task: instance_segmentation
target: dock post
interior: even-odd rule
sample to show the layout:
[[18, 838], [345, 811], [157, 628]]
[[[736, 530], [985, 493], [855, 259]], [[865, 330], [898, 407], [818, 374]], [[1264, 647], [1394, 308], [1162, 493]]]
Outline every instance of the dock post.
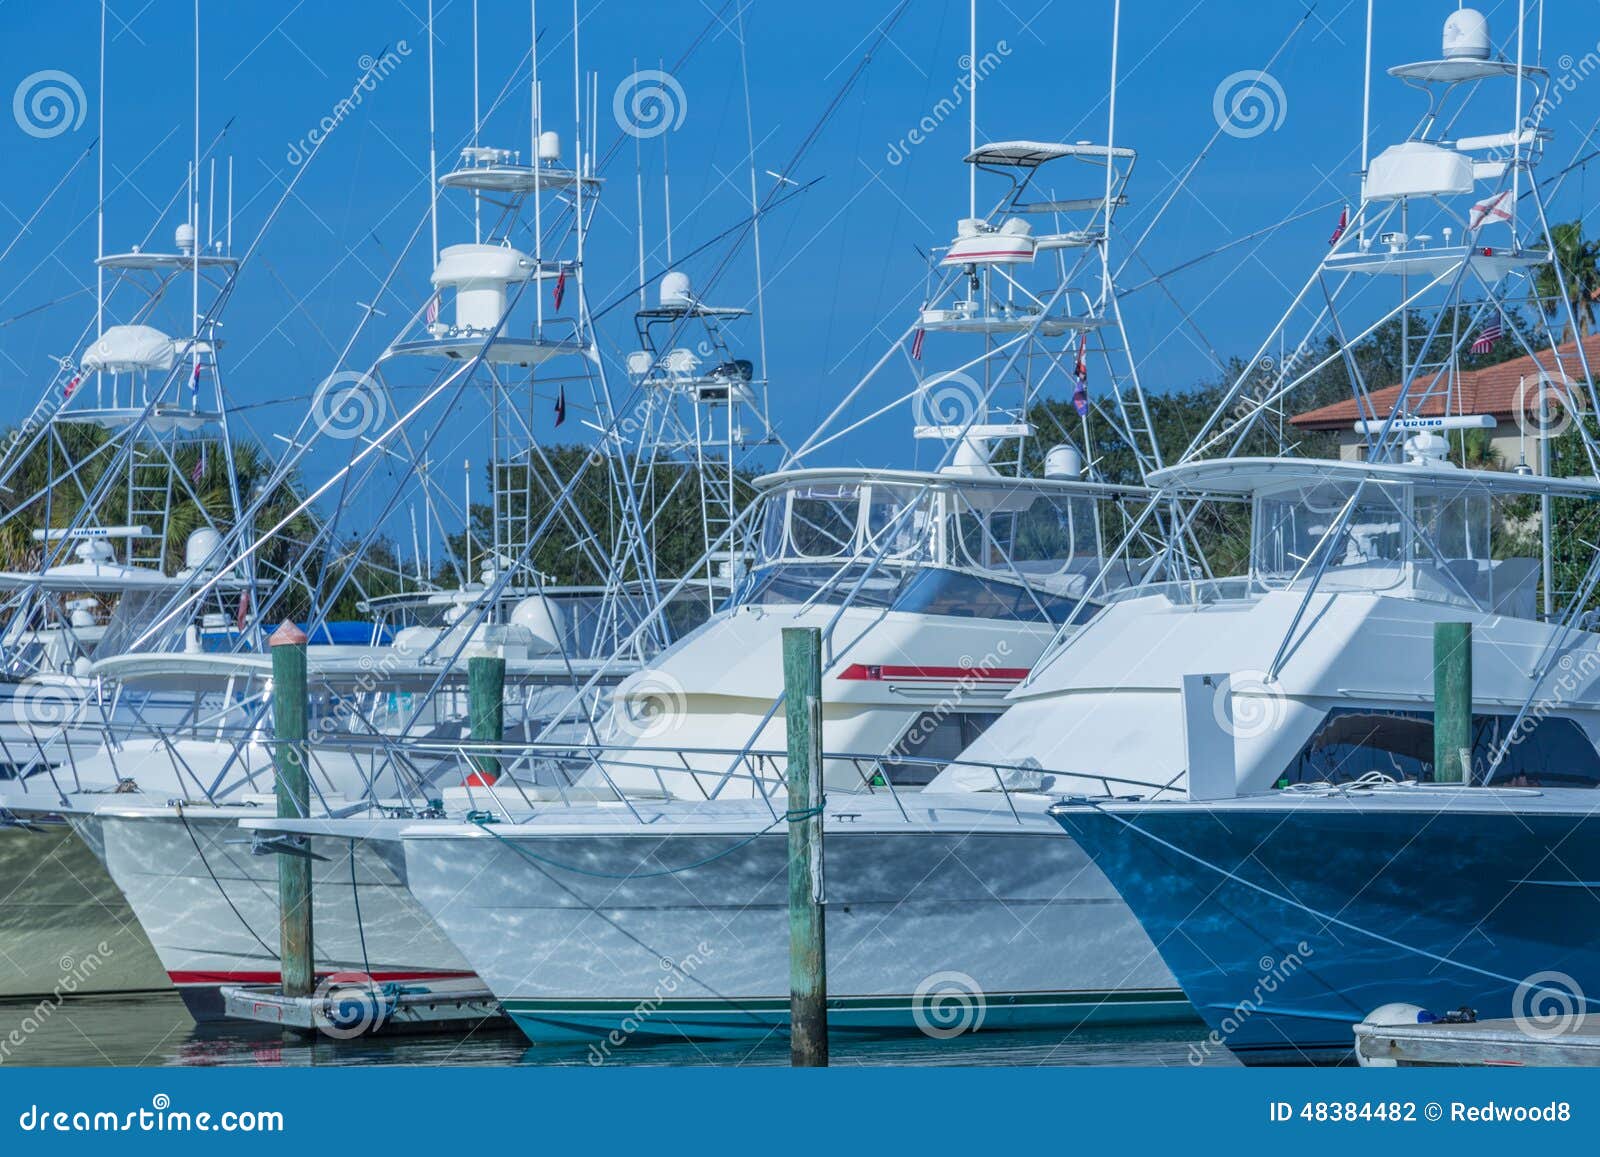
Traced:
[[[504, 692], [506, 669], [506, 659], [497, 656], [479, 655], [468, 658], [469, 721], [471, 740], [498, 744], [503, 739], [504, 721]], [[467, 786], [490, 786], [499, 779], [501, 763], [496, 755], [478, 755], [472, 761], [475, 769], [467, 778]]]
[[1440, 783], [1471, 783], [1472, 723], [1473, 709], [1472, 686], [1471, 624], [1462, 622], [1437, 622], [1434, 627], [1434, 780]]
[[825, 1067], [829, 1061], [823, 872], [823, 758], [820, 630], [813, 628], [783, 628], [782, 635], [788, 758], [788, 877], [791, 991], [791, 1065], [797, 1067]]
[[[308, 736], [307, 636], [294, 623], [286, 620], [268, 640], [272, 655], [277, 817], [301, 819], [310, 813], [310, 790], [305, 747]], [[282, 994], [291, 997], [311, 996], [314, 986], [311, 859], [305, 855], [279, 854], [278, 859], [280, 918], [280, 966]]]

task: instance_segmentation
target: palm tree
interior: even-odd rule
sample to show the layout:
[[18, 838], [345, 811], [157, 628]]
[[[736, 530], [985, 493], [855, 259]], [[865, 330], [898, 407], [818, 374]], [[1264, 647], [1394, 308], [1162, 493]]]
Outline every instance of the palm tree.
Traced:
[[[1600, 300], [1600, 242], [1584, 239], [1581, 220], [1555, 225], [1551, 230], [1554, 261], [1538, 268], [1536, 275], [1536, 289], [1545, 312], [1552, 317], [1564, 314], [1568, 306], [1577, 324], [1577, 338], [1587, 336], [1594, 327], [1596, 303]], [[1562, 344], [1574, 339], [1570, 320], [1563, 328]], [[1565, 286], [1565, 301], [1556, 274], [1557, 265]]]

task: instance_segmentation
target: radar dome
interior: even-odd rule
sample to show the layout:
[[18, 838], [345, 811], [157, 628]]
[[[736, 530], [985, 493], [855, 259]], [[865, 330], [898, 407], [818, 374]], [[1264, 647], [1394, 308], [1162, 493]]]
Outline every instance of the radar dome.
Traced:
[[555, 601], [543, 596], [533, 596], [522, 600], [514, 608], [511, 617], [512, 624], [523, 628], [530, 632], [532, 640], [529, 646], [530, 654], [555, 654], [562, 650], [565, 621], [564, 611]]
[[1491, 39], [1487, 19], [1481, 12], [1470, 8], [1462, 8], [1452, 13], [1445, 23], [1443, 34], [1443, 54], [1446, 59], [1465, 59], [1488, 60], [1491, 52]]
[[672, 271], [662, 277], [659, 294], [661, 306], [665, 308], [687, 306], [692, 304], [691, 282], [688, 275], [679, 271]]
[[216, 530], [209, 527], [202, 527], [191, 533], [185, 542], [185, 566], [192, 570], [199, 570], [204, 567], [222, 542], [222, 535]]
[[181, 253], [188, 254], [193, 252], [196, 242], [195, 228], [187, 222], [183, 222], [176, 227], [174, 236], [176, 246]]

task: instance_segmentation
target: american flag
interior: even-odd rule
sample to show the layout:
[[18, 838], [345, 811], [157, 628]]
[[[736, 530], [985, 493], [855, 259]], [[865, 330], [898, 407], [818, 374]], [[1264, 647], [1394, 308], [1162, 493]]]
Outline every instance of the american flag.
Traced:
[[198, 485], [206, 471], [207, 463], [206, 449], [202, 447], [201, 454], [194, 467], [191, 473], [191, 479], [193, 483]]
[[438, 319], [440, 310], [440, 305], [439, 296], [436, 294], [430, 298], [426, 308], [425, 318], [426, 324], [430, 326], [436, 323]]
[[1486, 354], [1492, 351], [1503, 335], [1503, 326], [1498, 314], [1484, 326], [1475, 342], [1471, 345], [1471, 352], [1475, 354]]
[[553, 291], [553, 303], [556, 310], [560, 309], [563, 301], [567, 276], [567, 270], [563, 267], [560, 271], [556, 280]]
[[65, 385], [63, 389], [63, 397], [69, 400], [81, 380], [81, 375], [74, 375]]
[[925, 339], [926, 333], [925, 329], [918, 328], [913, 337], [910, 354], [911, 358], [918, 361], [922, 360], [923, 344]]
[[1347, 230], [1349, 222], [1349, 211], [1348, 206], [1345, 206], [1342, 212], [1337, 225], [1329, 240], [1330, 247], [1337, 244]]

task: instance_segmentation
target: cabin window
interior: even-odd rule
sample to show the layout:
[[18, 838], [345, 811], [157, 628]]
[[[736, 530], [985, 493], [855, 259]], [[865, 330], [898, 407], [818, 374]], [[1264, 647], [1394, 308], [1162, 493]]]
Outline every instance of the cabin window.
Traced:
[[849, 555], [854, 549], [859, 505], [859, 492], [856, 486], [813, 486], [794, 490], [790, 498], [789, 541], [795, 555], [808, 558], [831, 558]]
[[[1376, 484], [1369, 484], [1347, 515], [1346, 510], [1354, 490], [1348, 487], [1312, 487], [1291, 495], [1257, 499], [1253, 533], [1252, 568], [1258, 584], [1274, 588], [1308, 580], [1322, 568], [1322, 588], [1369, 590], [1395, 585], [1403, 578], [1408, 537], [1402, 512], [1403, 493], [1391, 494]], [[1329, 533], [1337, 525], [1337, 534]]]
[[[1399, 780], [1433, 781], [1433, 714], [1419, 711], [1364, 712], [1338, 708], [1330, 713], [1290, 766], [1286, 776], [1290, 783], [1348, 782], [1375, 771]], [[1529, 717], [1520, 728], [1521, 738], [1513, 742], [1489, 782], [1497, 786], [1600, 787], [1600, 754], [1576, 721], [1561, 716]], [[1503, 744], [1516, 716], [1508, 714], [1481, 714], [1473, 719], [1473, 755], [1474, 783], [1482, 784], [1495, 754]]]
[[[939, 774], [945, 764], [955, 759], [1000, 717], [1000, 712], [934, 710], [921, 713], [911, 724], [881, 766], [895, 787], [924, 787]], [[918, 762], [906, 762], [905, 757], [913, 758]]]

